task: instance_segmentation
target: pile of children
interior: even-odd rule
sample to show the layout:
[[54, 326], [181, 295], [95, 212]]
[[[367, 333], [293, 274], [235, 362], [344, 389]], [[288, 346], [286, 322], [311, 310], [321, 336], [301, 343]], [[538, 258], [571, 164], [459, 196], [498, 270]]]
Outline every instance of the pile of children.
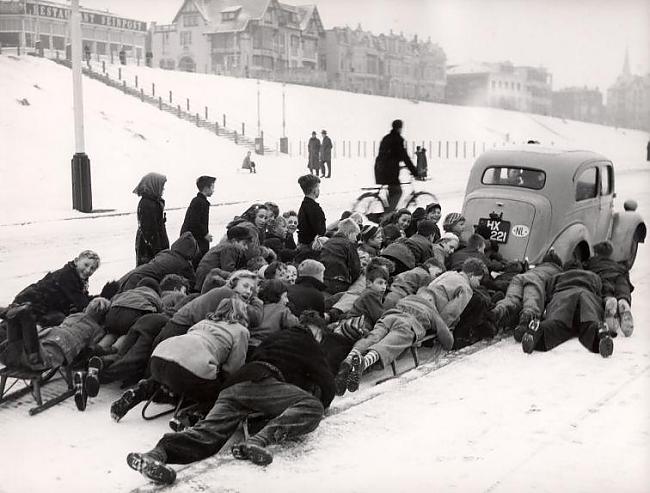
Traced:
[[209, 201], [216, 179], [202, 176], [196, 181], [199, 192], [189, 208], [179, 238], [168, 248], [162, 200], [163, 175], [149, 174], [134, 191], [142, 196], [136, 245], [138, 267], [105, 286], [99, 296], [88, 295], [88, 279], [101, 264], [97, 253], [84, 250], [72, 261], [21, 291], [0, 316], [1, 361], [9, 367], [37, 371], [74, 365], [75, 402], [81, 411], [104, 383], [119, 381], [130, 387], [111, 405], [110, 414], [117, 422], [139, 403], [153, 398], [163, 402], [184, 400], [193, 404], [173, 418], [174, 433], [166, 434], [150, 452], [129, 454], [127, 464], [155, 482], [168, 484], [176, 480], [172, 465], [193, 462], [217, 453], [244, 420], [253, 415], [258, 421], [257, 432], [231, 448], [235, 457], [264, 465], [273, 461], [268, 446], [314, 430], [335, 395], [357, 391], [362, 374], [389, 366], [402, 352], [425, 341], [448, 350], [459, 349], [510, 328], [526, 353], [549, 350], [572, 337], [578, 337], [585, 347], [606, 357], [613, 353], [612, 339], [620, 329], [627, 337], [632, 334], [631, 287], [627, 267], [611, 260], [612, 246], [607, 242], [594, 246], [596, 255], [584, 265], [562, 262], [552, 249], [534, 269], [517, 262], [505, 262], [479, 232], [468, 234], [462, 214], [447, 213], [440, 231], [441, 207], [436, 203], [412, 212], [401, 208], [378, 225], [364, 222], [363, 216], [347, 211], [329, 227], [318, 201], [321, 179], [311, 174], [297, 180], [305, 196], [298, 211], [281, 212], [272, 202], [254, 204], [228, 224], [225, 236], [210, 249]]

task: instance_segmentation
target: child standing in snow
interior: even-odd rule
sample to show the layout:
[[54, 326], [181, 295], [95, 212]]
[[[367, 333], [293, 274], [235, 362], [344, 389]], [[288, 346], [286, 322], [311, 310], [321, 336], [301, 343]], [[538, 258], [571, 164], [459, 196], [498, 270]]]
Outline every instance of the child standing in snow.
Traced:
[[212, 236], [209, 232], [209, 212], [210, 204], [208, 199], [214, 192], [214, 185], [216, 178], [209, 176], [201, 176], [196, 180], [196, 185], [199, 190], [197, 194], [192, 200], [187, 210], [181, 230], [181, 235], [188, 230], [192, 234], [196, 241], [198, 246], [198, 254], [193, 260], [193, 265], [195, 269], [203, 256], [208, 251]]

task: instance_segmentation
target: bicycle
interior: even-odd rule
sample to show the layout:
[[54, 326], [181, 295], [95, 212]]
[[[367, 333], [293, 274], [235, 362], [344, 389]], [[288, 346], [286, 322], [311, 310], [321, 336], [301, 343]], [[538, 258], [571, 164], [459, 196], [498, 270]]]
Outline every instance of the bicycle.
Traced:
[[[387, 195], [387, 189], [388, 185], [377, 185], [373, 187], [362, 187], [361, 190], [366, 190], [356, 200], [352, 207], [352, 211], [362, 213], [371, 220], [377, 222], [386, 211], [388, 206]], [[412, 211], [419, 207], [425, 207], [432, 203], [438, 203], [438, 199], [434, 194], [423, 191], [416, 191], [412, 181], [400, 183], [400, 185], [411, 185], [411, 191], [407, 194], [403, 194], [401, 200], [405, 205], [406, 208]]]

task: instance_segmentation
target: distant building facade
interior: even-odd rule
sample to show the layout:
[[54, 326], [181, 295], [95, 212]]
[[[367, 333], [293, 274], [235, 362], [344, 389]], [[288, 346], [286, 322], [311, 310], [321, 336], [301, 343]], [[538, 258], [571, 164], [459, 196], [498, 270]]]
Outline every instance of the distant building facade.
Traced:
[[[69, 28], [70, 7], [62, 3], [56, 3], [42, 0], [32, 1], [0, 1], [0, 42], [4, 46], [15, 46], [34, 48], [38, 41], [43, 49], [64, 50], [70, 41]], [[93, 54], [118, 56], [119, 52], [124, 50], [127, 57], [144, 59], [147, 30], [147, 23], [137, 20], [124, 18], [105, 11], [92, 10], [80, 7], [83, 45]]]
[[631, 74], [628, 55], [626, 52], [623, 70], [613, 85], [607, 90], [607, 115], [608, 123], [615, 126], [639, 129], [650, 131], [650, 73], [643, 76]]
[[401, 34], [378, 35], [362, 30], [360, 26], [353, 30], [348, 27], [337, 27], [326, 30], [326, 40], [320, 52], [325, 59], [325, 66], [330, 87], [349, 91], [431, 101], [443, 101], [445, 92], [446, 58], [443, 50], [431, 41], [421, 42], [416, 38], [408, 40]]
[[493, 107], [547, 115], [551, 115], [552, 97], [552, 76], [546, 69], [540, 67], [516, 66], [509, 62], [500, 63], [475, 63], [447, 67], [446, 102], [450, 104]]
[[555, 91], [552, 93], [552, 115], [557, 117], [574, 120], [595, 123], [603, 123], [605, 116], [602, 93], [596, 88], [594, 89], [574, 87], [570, 87]]
[[280, 3], [276, 0], [185, 0], [174, 19], [170, 25], [151, 25], [153, 65], [164, 68], [216, 73], [245, 77], [275, 78], [294, 73], [299, 79], [301, 74], [319, 71], [319, 45], [324, 36], [324, 30], [317, 8], [313, 6], [292, 6]]

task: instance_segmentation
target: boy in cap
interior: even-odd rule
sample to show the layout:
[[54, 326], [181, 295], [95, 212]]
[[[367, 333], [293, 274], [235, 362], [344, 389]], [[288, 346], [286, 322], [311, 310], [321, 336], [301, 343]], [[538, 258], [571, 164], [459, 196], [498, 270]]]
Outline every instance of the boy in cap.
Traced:
[[216, 178], [209, 176], [200, 176], [196, 181], [196, 185], [199, 191], [195, 197], [191, 201], [186, 213], [180, 232], [181, 235], [187, 231], [193, 235], [197, 243], [199, 252], [192, 262], [195, 269], [203, 256], [208, 251], [212, 236], [209, 232], [209, 212], [210, 204], [207, 198], [211, 196], [214, 192], [214, 185]]
[[321, 263], [312, 259], [306, 259], [299, 264], [297, 272], [298, 276], [294, 285], [289, 286], [288, 292], [289, 306], [292, 312], [296, 316], [300, 316], [304, 310], [313, 310], [323, 317], [325, 310], [325, 299], [324, 292], [326, 288], [324, 281], [325, 266]]
[[303, 260], [313, 254], [312, 249], [312, 245], [317, 237], [325, 235], [326, 231], [326, 220], [324, 212], [316, 200], [319, 196], [320, 192], [320, 180], [317, 176], [309, 175], [303, 175], [298, 179], [298, 183], [304, 195], [298, 214], [298, 256]]

